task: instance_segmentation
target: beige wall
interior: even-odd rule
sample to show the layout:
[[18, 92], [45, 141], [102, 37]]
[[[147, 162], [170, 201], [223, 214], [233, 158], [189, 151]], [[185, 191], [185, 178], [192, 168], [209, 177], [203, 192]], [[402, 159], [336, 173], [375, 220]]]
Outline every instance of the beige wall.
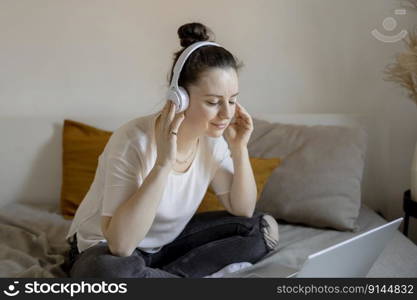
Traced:
[[[216, 34], [217, 41], [246, 63], [240, 77], [241, 103], [252, 113], [354, 113], [369, 114], [378, 125], [378, 135], [382, 156], [375, 164], [375, 172], [378, 176], [374, 202], [389, 219], [402, 215], [402, 192], [409, 187], [409, 168], [417, 135], [417, 111], [415, 105], [408, 100], [403, 90], [382, 80], [382, 70], [403, 47], [402, 43], [384, 43], [371, 36], [372, 29], [388, 34], [382, 26], [383, 19], [392, 16], [398, 21], [398, 27], [392, 34], [411, 27], [417, 15], [410, 12], [404, 16], [394, 16], [394, 9], [399, 8], [399, 0], [311, 0], [203, 1], [179, 0], [175, 1], [93, 0], [0, 0], [0, 116], [59, 116], [76, 119], [80, 117], [114, 115], [132, 117], [152, 112], [159, 108], [165, 92], [167, 74], [171, 65], [172, 55], [179, 47], [176, 31], [179, 26], [189, 21], [199, 21], [211, 27]], [[414, 219], [409, 226], [413, 239], [417, 242], [417, 223]]]

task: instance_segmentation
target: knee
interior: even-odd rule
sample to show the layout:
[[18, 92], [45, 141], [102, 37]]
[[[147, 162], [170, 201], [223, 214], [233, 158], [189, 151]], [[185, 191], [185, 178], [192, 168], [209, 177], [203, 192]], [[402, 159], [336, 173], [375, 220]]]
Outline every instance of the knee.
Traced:
[[259, 211], [255, 211], [253, 215], [250, 219], [253, 225], [251, 230], [250, 235], [255, 235], [259, 237], [259, 243], [262, 247], [262, 248], [267, 250], [268, 253], [278, 248], [279, 240], [279, 233], [278, 224], [274, 217], [266, 213]]
[[267, 247], [268, 251], [272, 251], [278, 248], [279, 239], [279, 235], [278, 224], [273, 216], [267, 214], [263, 214], [261, 217], [261, 224], [260, 228], [262, 235], [264, 241]]
[[85, 278], [95, 278], [114, 277], [114, 270], [111, 263], [112, 259], [110, 258], [111, 254], [100, 254], [96, 255], [93, 255], [81, 257], [75, 261], [71, 269], [70, 276], [76, 278], [84, 277]]
[[121, 257], [113, 255], [110, 253], [103, 253], [105, 254], [100, 254], [82, 258], [76, 261], [71, 269], [70, 276], [73, 277], [96, 278], [114, 278], [145, 277], [146, 264], [142, 257], [138, 257], [134, 254], [128, 257]]

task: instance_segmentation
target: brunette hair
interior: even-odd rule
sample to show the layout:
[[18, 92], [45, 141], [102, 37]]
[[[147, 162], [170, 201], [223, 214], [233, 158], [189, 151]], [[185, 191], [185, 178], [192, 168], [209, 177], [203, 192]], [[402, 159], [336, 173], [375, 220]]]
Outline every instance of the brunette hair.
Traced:
[[[220, 68], [224, 69], [233, 68], [238, 74], [244, 63], [238, 61], [229, 51], [222, 47], [211, 45], [207, 45], [199, 48], [192, 52], [185, 62], [180, 74], [178, 81], [178, 85], [186, 89], [189, 94], [189, 91], [187, 87], [197, 83], [201, 74], [211, 68]], [[179, 27], [177, 32], [182, 49], [174, 53], [174, 59], [168, 79], [168, 84], [170, 84], [173, 74], [173, 69], [180, 55], [186, 48], [194, 43], [201, 41], [206, 41], [215, 42], [214, 35], [212, 31], [207, 27], [200, 23], [193, 22], [185, 24]]]

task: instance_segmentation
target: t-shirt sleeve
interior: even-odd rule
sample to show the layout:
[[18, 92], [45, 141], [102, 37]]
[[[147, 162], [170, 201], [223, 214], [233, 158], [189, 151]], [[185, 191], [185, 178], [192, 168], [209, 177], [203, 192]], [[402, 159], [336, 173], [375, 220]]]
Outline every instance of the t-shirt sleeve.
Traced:
[[112, 216], [120, 205], [125, 201], [127, 201], [139, 188], [143, 181], [143, 173], [141, 159], [139, 151], [130, 143], [125, 144], [127, 145], [121, 147], [117, 150], [109, 151], [110, 152], [104, 162], [105, 167], [103, 199], [101, 216]]
[[212, 188], [216, 195], [226, 194], [230, 192], [233, 180], [234, 170], [233, 161], [230, 150], [226, 142], [222, 136], [220, 141], [217, 150], [218, 156], [218, 166], [214, 176], [210, 184]]

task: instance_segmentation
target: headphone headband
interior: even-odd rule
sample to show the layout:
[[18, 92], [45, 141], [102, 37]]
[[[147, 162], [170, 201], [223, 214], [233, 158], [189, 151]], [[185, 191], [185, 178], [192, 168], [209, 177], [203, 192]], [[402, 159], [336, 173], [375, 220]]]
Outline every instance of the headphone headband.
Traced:
[[203, 46], [207, 45], [211, 45], [221, 47], [219, 44], [213, 42], [201, 41], [202, 42], [197, 42], [192, 44], [183, 51], [177, 61], [174, 67], [173, 76], [171, 82], [170, 87], [173, 87], [178, 88], [178, 81], [180, 74], [181, 71], [185, 62], [191, 53], [195, 50]]

